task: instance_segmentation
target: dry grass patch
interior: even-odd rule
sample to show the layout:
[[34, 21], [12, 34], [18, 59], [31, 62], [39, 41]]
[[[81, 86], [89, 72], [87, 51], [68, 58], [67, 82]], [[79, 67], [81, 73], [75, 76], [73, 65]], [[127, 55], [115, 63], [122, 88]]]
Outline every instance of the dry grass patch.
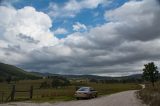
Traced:
[[150, 84], [146, 84], [146, 88], [145, 88], [140, 91], [139, 90], [139, 95], [140, 97], [144, 102], [145, 103], [151, 106], [160, 106], [160, 82], [157, 82], [154, 87]]

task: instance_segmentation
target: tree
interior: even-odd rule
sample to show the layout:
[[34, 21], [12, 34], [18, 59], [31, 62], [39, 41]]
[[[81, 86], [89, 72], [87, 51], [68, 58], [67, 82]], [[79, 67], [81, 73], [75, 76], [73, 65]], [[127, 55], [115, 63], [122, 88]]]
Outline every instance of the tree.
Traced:
[[70, 81], [65, 78], [57, 76], [53, 76], [55, 77], [51, 77], [53, 78], [52, 83], [52, 87], [57, 88], [57, 87], [61, 87], [64, 86], [62, 87], [70, 85]]
[[158, 73], [160, 72], [158, 72], [157, 68], [158, 70], [157, 66], [155, 66], [154, 62], [150, 62], [152, 63], [145, 64], [144, 67], [143, 72], [143, 76], [142, 77], [146, 80], [151, 82], [153, 87], [154, 87], [155, 80], [156, 82], [158, 78], [158, 76], [159, 74]]
[[45, 81], [41, 83], [40, 88], [50, 88], [51, 86], [51, 84], [49, 82]]
[[93, 78], [88, 81], [95, 83], [98, 83], [98, 80]]

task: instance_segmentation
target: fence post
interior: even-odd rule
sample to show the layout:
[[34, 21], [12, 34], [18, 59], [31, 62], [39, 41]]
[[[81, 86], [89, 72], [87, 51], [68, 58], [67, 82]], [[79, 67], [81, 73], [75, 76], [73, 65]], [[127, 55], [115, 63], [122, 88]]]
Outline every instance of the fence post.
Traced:
[[4, 92], [2, 92], [2, 104], [4, 100]]
[[3, 103], [4, 93], [2, 90], [1, 95], [1, 99], [0, 103]]
[[31, 86], [30, 89], [30, 99], [32, 99], [33, 95], [33, 86]]
[[15, 93], [15, 85], [12, 86], [11, 97], [11, 101], [14, 101]]

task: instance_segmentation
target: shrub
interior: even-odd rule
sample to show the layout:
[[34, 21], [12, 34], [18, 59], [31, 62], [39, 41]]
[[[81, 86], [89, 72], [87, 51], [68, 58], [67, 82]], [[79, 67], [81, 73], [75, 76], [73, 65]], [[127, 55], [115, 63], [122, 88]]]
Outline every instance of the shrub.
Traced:
[[65, 79], [67, 78], [59, 77], [54, 77], [52, 81], [52, 87], [56, 88], [60, 87], [69, 86], [70, 84], [69, 80]]
[[47, 81], [45, 81], [41, 83], [40, 88], [50, 88], [51, 87], [51, 83], [50, 85]]
[[160, 106], [160, 88], [159, 90], [160, 86], [160, 83], [155, 83], [155, 84], [154, 88], [151, 84], [146, 85], [146, 88], [145, 88], [140, 91], [139, 90], [139, 95], [140, 97], [144, 102], [145, 103], [151, 106]]

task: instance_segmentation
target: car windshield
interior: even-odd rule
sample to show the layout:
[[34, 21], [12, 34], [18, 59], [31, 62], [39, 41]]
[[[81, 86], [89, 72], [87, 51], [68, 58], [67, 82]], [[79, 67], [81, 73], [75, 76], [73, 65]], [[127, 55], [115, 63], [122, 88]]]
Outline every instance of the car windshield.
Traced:
[[79, 91], [89, 91], [89, 88], [87, 87], [81, 87], [81, 88], [77, 90]]

